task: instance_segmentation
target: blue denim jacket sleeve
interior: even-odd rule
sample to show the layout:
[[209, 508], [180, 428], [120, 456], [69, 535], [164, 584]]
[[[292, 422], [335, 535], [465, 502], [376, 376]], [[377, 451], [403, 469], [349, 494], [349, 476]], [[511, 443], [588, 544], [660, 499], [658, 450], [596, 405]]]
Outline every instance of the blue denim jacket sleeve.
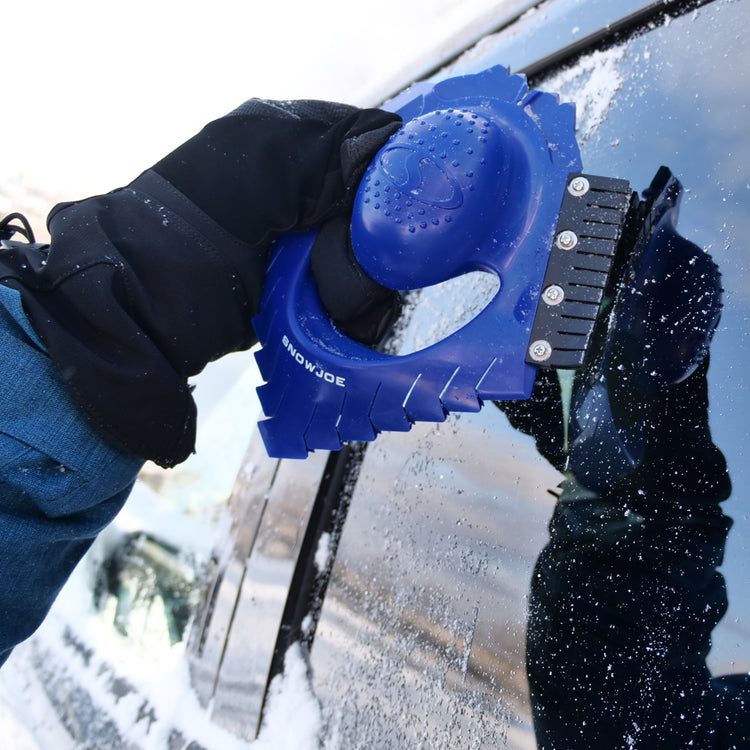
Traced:
[[31, 635], [43, 620], [67, 578], [99, 532], [113, 519], [125, 501], [143, 461], [110, 446], [93, 430], [71, 402], [50, 359], [28, 323], [17, 292], [0, 285], [0, 507], [0, 664], [4, 662], [14, 645]]

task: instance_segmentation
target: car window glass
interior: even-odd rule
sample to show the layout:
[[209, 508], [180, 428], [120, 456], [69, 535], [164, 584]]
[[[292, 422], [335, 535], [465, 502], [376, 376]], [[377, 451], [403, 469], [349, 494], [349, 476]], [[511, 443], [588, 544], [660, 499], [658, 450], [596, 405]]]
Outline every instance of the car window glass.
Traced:
[[747, 325], [750, 313], [746, 279], [750, 255], [744, 241], [750, 221], [750, 190], [747, 169], [749, 92], [738, 72], [746, 67], [746, 50], [739, 29], [750, 20], [746, 3], [716, 3], [677, 19], [627, 44], [594, 54], [568, 71], [559, 72], [538, 85], [577, 102], [584, 169], [596, 173], [608, 173], [629, 178], [634, 189], [644, 190], [660, 165], [668, 165], [685, 187], [678, 223], [679, 233], [709, 252], [720, 268], [724, 290], [721, 320], [711, 346], [711, 363], [709, 371], [710, 423], [714, 441], [726, 457], [735, 490], [723, 509], [734, 521], [722, 570], [728, 581], [730, 610], [715, 632], [710, 664], [718, 672], [733, 671], [748, 658], [742, 656], [750, 622], [747, 599], [743, 596], [750, 559], [746, 542], [749, 530], [742, 488], [748, 483], [748, 439], [746, 373], [750, 358]]
[[[526, 669], [526, 627], [534, 566], [549, 563], [547, 526], [559, 495], [591, 501], [590, 491], [561, 483], [563, 476], [548, 460], [556, 435], [542, 434], [520, 415], [488, 405], [478, 414], [451, 415], [442, 425], [416, 425], [409, 434], [383, 434], [368, 450], [357, 482], [312, 653], [316, 691], [331, 708], [330, 722], [352, 746], [435, 746], [461, 740], [467, 746], [535, 747]], [[677, 230], [681, 236], [709, 252], [722, 273], [723, 305], [706, 379], [709, 408], [702, 408], [713, 438], [711, 442], [725, 457], [734, 491], [708, 523], [721, 542], [727, 528], [721, 512], [734, 519], [721, 571], [727, 580], [730, 610], [715, 630], [708, 665], [715, 674], [747, 672], [747, 528], [743, 493], [748, 463], [747, 387], [749, 300], [745, 280], [749, 257], [743, 242], [750, 213], [750, 186], [747, 175], [748, 90], [740, 74], [747, 66], [742, 30], [747, 27], [749, 11], [745, 3], [715, 3], [666, 22], [623, 44], [590, 54], [532, 85], [576, 102], [584, 171], [628, 179], [635, 190], [644, 191], [664, 164], [684, 186]], [[673, 434], [687, 434], [701, 403], [700, 387], [691, 385]], [[601, 527], [614, 533], [642, 520], [641, 508], [614, 518], [609, 507], [600, 509]], [[503, 57], [503, 47], [489, 42], [478, 46], [470, 63], [479, 70]], [[681, 469], [684, 487], [720, 481], [694, 457], [694, 472]], [[562, 429], [566, 397], [548, 402], [543, 424]], [[569, 591], [580, 581], [581, 597], [601, 595], [579, 560]], [[593, 534], [591, 520], [558, 512], [559, 526]], [[429, 316], [419, 318], [418, 308], [404, 337], [419, 342]], [[601, 694], [585, 689], [580, 711], [599, 711]], [[577, 681], [587, 685], [586, 653], [578, 653]], [[626, 590], [617, 592], [617, 604], [646, 601]], [[704, 552], [688, 547], [677, 562], [698, 560]], [[657, 635], [644, 651], [661, 647]], [[604, 678], [613, 665], [599, 662]], [[457, 300], [449, 295], [448, 309], [456, 308]], [[722, 543], [703, 551], [710, 557]], [[694, 296], [685, 305], [699, 305]]]

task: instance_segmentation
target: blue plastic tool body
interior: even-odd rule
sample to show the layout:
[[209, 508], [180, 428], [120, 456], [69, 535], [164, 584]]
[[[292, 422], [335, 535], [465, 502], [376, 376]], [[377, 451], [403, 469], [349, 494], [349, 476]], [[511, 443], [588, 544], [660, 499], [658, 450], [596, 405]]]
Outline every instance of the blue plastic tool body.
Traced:
[[268, 269], [261, 310], [253, 322], [262, 347], [255, 355], [265, 383], [257, 390], [266, 419], [259, 426], [270, 456], [303, 458], [314, 449], [339, 449], [346, 440], [373, 440], [380, 431], [406, 431], [417, 421], [444, 421], [448, 412], [479, 411], [484, 400], [529, 398], [537, 369], [524, 361], [568, 174], [580, 171], [580, 155], [574, 132], [575, 109], [552, 95], [528, 89], [525, 78], [497, 66], [482, 73], [445, 80], [429, 87], [421, 83], [387, 105], [402, 116], [404, 125], [379, 152], [365, 174], [356, 196], [351, 225], [352, 246], [359, 262], [373, 278], [391, 289], [420, 289], [475, 270], [490, 271], [500, 278], [500, 291], [474, 319], [440, 342], [403, 356], [376, 351], [351, 340], [334, 327], [322, 307], [310, 269], [309, 256], [316, 232], [281, 237]]

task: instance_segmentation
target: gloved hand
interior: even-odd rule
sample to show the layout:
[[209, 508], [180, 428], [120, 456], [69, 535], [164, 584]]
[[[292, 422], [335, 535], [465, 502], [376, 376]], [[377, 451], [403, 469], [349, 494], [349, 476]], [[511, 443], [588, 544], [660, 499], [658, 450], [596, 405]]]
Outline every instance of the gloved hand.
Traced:
[[[312, 269], [323, 304], [333, 321], [350, 337], [369, 346], [377, 344], [393, 324], [401, 308], [401, 295], [374, 282], [362, 269], [352, 251], [349, 230], [349, 215], [354, 195], [365, 170], [377, 150], [401, 126], [400, 117], [377, 109], [362, 110], [346, 105], [322, 101], [270, 101], [249, 100], [228, 116], [209, 124], [202, 132], [152, 167], [225, 228], [251, 244], [263, 243], [287, 229], [301, 230], [321, 226], [311, 255]], [[245, 195], [253, 195], [252, 212], [236, 198]], [[264, 190], [258, 190], [258, 175], [263, 177]], [[255, 148], [247, 149], [247, 138], [251, 138]], [[273, 133], [266, 125], [273, 121]]]
[[349, 211], [361, 177], [375, 153], [400, 126], [401, 120], [397, 115], [377, 109], [358, 109], [348, 105], [319, 101], [271, 101], [254, 99], [246, 102], [227, 116], [209, 123], [195, 136], [153, 166], [152, 170], [172, 185], [223, 228], [245, 243], [255, 246], [264, 244], [282, 232], [308, 229], [335, 215]]
[[356, 258], [352, 248], [350, 228], [350, 218], [348, 214], [334, 217], [321, 226], [311, 250], [311, 267], [322, 303], [333, 323], [349, 337], [368, 346], [374, 346], [381, 342], [396, 321], [402, 309], [402, 298], [399, 292], [382, 286], [365, 273]]
[[[47, 219], [52, 243], [47, 247], [17, 245], [0, 253], [0, 282], [20, 291], [26, 312], [74, 400], [105, 439], [138, 456], [168, 467], [180, 463], [194, 449], [196, 410], [186, 379], [223, 354], [248, 348], [257, 341], [250, 321], [258, 310], [267, 258], [272, 241], [281, 233], [307, 229], [350, 210], [358, 182], [371, 158], [401, 123], [398, 115], [323, 102], [272, 102], [253, 100], [211, 124], [121, 190], [55, 207]], [[315, 254], [332, 257], [331, 269], [346, 261], [339, 244], [321, 244]]]

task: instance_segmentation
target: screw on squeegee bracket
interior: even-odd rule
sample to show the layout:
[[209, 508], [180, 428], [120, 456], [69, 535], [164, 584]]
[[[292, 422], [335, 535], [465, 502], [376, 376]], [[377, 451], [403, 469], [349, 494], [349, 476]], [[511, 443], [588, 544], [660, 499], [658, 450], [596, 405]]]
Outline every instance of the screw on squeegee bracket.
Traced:
[[575, 369], [583, 365], [603, 297], [620, 249], [620, 242], [632, 195], [628, 181], [615, 178], [578, 174], [571, 174], [564, 194], [528, 348], [526, 362], [543, 367]]

